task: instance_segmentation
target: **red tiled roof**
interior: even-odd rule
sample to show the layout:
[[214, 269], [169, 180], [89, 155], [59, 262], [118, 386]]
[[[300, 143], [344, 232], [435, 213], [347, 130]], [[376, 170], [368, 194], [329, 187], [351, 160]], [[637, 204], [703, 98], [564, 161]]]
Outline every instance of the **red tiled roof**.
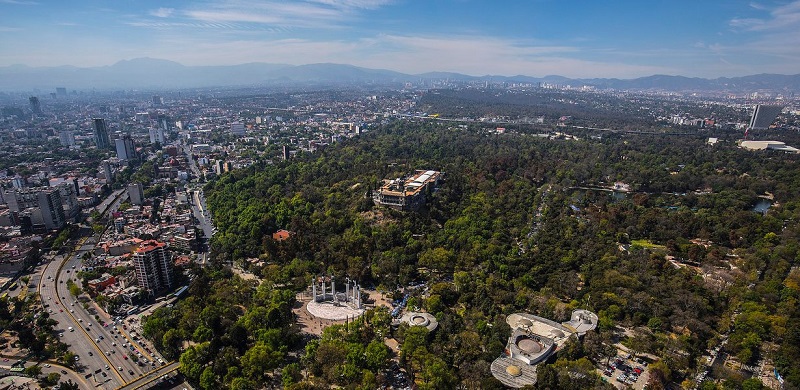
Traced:
[[273, 232], [272, 238], [277, 241], [282, 241], [287, 239], [291, 236], [291, 232], [281, 229], [274, 233]]

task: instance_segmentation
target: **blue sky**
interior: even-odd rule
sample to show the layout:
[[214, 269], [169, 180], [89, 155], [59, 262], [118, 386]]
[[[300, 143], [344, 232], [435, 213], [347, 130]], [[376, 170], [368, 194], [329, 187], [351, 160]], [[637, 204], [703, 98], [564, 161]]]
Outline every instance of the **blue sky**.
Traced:
[[145, 57], [168, 59], [187, 65], [221, 65], [260, 62], [299, 64], [333, 62], [412, 73], [448, 71], [477, 75], [493, 74], [542, 76], [556, 74], [571, 77], [614, 77], [627, 78], [657, 74], [673, 74], [703, 77], [734, 76], [761, 73], [800, 74], [800, 0], [741, 1], [737, 0], [493, 0], [273, 0], [253, 1], [231, 0], [188, 1], [162, 0], [0, 0], [0, 66], [23, 64], [31, 66], [104, 66], [126, 59]]

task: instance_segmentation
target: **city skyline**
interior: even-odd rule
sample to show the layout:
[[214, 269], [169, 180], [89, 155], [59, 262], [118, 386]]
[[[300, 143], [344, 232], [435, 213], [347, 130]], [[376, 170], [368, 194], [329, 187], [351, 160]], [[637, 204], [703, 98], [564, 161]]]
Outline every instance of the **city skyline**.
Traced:
[[630, 1], [616, 2], [613, 8], [599, 3], [582, 4], [547, 1], [515, 2], [499, 7], [488, 1], [449, 0], [429, 3], [395, 0], [323, 0], [246, 2], [233, 0], [196, 2], [174, 1], [168, 3], [152, 1], [110, 3], [91, 1], [65, 3], [41, 0], [0, 0], [0, 35], [1, 66], [15, 65], [92, 67], [110, 65], [122, 60], [143, 57], [161, 58], [189, 65], [228, 65], [257, 62], [290, 64], [294, 65], [329, 62], [415, 73], [438, 71], [457, 72], [476, 76], [489, 74], [542, 76], [556, 74], [571, 77], [607, 77], [630, 78], [658, 74], [704, 77], [735, 76], [763, 73], [795, 74], [800, 53], [800, 1], [727, 1], [650, 3]]

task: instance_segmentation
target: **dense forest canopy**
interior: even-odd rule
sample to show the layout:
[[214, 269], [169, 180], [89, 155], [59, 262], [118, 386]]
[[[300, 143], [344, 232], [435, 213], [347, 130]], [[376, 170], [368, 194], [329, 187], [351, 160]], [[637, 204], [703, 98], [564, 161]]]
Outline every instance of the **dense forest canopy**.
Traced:
[[[257, 388], [269, 382], [297, 388], [340, 386], [374, 388], [388, 379], [384, 374], [392, 363], [381, 341], [390, 331], [400, 344], [399, 362], [422, 388], [501, 388], [489, 373], [489, 363], [502, 353], [509, 330], [504, 316], [522, 310], [562, 322], [575, 307], [587, 308], [599, 314], [601, 326], [579, 345], [568, 347], [555, 364], [541, 368], [542, 386], [558, 387], [580, 378], [582, 388], [605, 386], [590, 365], [608, 358], [608, 343], [619, 340], [632, 350], [659, 357], [650, 382], [656, 389], [668, 382], [693, 379], [705, 350], [727, 337], [726, 351], [748, 365], [769, 356], [792, 389], [800, 386], [800, 333], [797, 300], [800, 293], [800, 271], [797, 267], [800, 231], [800, 174], [797, 155], [745, 151], [730, 143], [708, 147], [703, 137], [605, 135], [601, 140], [577, 133], [578, 139], [549, 139], [526, 134], [498, 134], [425, 122], [399, 121], [365, 135], [286, 162], [258, 165], [226, 174], [205, 186], [208, 203], [219, 231], [211, 243], [216, 266], [198, 272], [188, 298], [147, 318], [144, 332], [172, 357], [180, 357], [182, 372], [204, 388]], [[296, 304], [293, 293], [306, 287], [312, 275], [324, 273], [350, 277], [389, 293], [414, 281], [426, 281], [429, 290], [408, 304], [435, 314], [441, 327], [431, 335], [414, 328], [389, 329], [386, 311], [373, 310], [354, 326], [329, 328], [318, 341], [302, 338], [292, 323], [290, 308]], [[419, 212], [401, 212], [374, 206], [369, 196], [383, 178], [396, 178], [419, 168], [445, 172], [445, 181]], [[222, 265], [236, 263], [263, 277], [258, 287], [234, 277]], [[724, 368], [714, 373], [729, 388], [739, 388], [746, 378]], [[287, 241], [274, 241], [271, 235], [280, 228], [293, 232]], [[606, 191], [617, 181], [631, 186], [627, 194]], [[760, 201], [773, 205], [763, 214], [752, 210]]]

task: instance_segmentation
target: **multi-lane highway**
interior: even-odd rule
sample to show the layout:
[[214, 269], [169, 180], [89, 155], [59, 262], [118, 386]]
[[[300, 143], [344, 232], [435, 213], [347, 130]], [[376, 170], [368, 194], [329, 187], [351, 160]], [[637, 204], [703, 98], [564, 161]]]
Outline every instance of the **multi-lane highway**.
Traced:
[[204, 233], [207, 238], [211, 238], [215, 232], [212, 220], [204, 199], [202, 189], [190, 189], [191, 201], [194, 216], [197, 218]]
[[44, 270], [40, 283], [40, 295], [46, 311], [59, 323], [56, 327], [62, 340], [71, 346], [71, 350], [79, 356], [76, 366], [100, 388], [114, 389], [122, 386], [151, 371], [160, 364], [152, 349], [147, 350], [134, 341], [123, 323], [114, 322], [112, 318], [100, 310], [90, 300], [85, 304], [69, 293], [67, 286], [68, 279], [78, 282], [74, 274], [81, 268], [80, 259], [83, 254], [93, 249], [94, 245], [87, 242], [65, 260], [50, 262]]
[[[141, 339], [137, 340], [128, 332], [125, 318], [112, 318], [85, 296], [77, 297], [70, 295], [67, 282], [71, 279], [74, 283], [81, 284], [76, 275], [81, 268], [81, 258], [86, 252], [93, 252], [96, 238], [90, 237], [81, 240], [79, 245], [67, 256], [56, 256], [30, 281], [38, 286], [44, 310], [59, 323], [55, 328], [64, 342], [70, 345], [73, 352], [77, 354], [76, 367], [88, 382], [92, 383], [94, 388], [107, 389], [115, 389], [135, 381], [139, 378], [155, 370], [165, 363], [157, 353]], [[125, 197], [122, 192], [115, 192], [103, 205], [103, 211], [114, 211]]]

